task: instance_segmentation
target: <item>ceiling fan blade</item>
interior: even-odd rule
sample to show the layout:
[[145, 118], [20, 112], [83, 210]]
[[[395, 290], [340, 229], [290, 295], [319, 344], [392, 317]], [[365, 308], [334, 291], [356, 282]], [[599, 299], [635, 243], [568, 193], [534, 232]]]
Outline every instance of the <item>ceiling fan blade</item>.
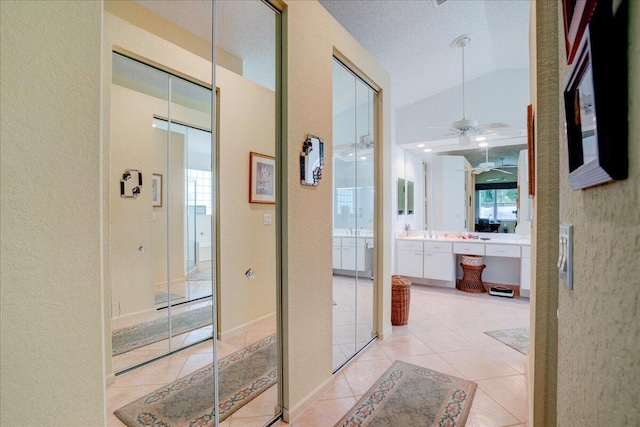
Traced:
[[482, 124], [477, 126], [477, 128], [485, 130], [489, 129], [493, 129], [504, 128], [509, 127], [509, 125], [502, 123], [489, 123], [487, 124]]
[[504, 170], [497, 168], [492, 168], [491, 170], [497, 171], [500, 172], [507, 174], [513, 174], [512, 172]]

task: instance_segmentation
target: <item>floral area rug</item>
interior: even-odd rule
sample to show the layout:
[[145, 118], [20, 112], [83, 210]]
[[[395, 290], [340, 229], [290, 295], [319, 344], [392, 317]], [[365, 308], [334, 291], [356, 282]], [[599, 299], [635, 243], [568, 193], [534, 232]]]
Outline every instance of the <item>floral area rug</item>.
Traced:
[[378, 427], [401, 426], [405, 427], [440, 426], [452, 427], [465, 425], [477, 387], [476, 383], [400, 361], [395, 361], [392, 365], [361, 398], [354, 406], [334, 427]]
[[[116, 410], [114, 414], [129, 427], [185, 427], [190, 426], [209, 427], [215, 425], [214, 402], [214, 386], [213, 363]], [[276, 336], [272, 335], [242, 350], [224, 358], [218, 362], [219, 417], [221, 422], [277, 382]]]
[[521, 328], [516, 328], [500, 330], [488, 331], [484, 332], [484, 333], [501, 342], [513, 348], [523, 354], [527, 356], [529, 347], [529, 327], [523, 327]]
[[[168, 316], [164, 318], [150, 321], [113, 331], [112, 336], [112, 355], [115, 356], [140, 347], [169, 338]], [[205, 306], [200, 308], [172, 315], [172, 336], [174, 336], [212, 324], [212, 310], [211, 306]]]

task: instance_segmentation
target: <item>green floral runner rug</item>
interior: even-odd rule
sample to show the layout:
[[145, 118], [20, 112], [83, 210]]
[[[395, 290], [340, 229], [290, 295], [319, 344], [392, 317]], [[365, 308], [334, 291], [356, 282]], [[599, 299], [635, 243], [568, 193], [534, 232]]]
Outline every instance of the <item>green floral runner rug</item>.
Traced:
[[490, 331], [483, 332], [486, 334], [508, 346], [513, 348], [523, 354], [527, 356], [529, 345], [529, 327], [522, 327], [520, 328], [516, 328]]
[[400, 426], [404, 427], [441, 426], [464, 426], [477, 388], [476, 383], [404, 362], [396, 360], [391, 366], [361, 398], [347, 414], [342, 417], [335, 427], [379, 427]]
[[[184, 427], [191, 426], [207, 427], [215, 425], [213, 400], [214, 392], [213, 365], [210, 364], [114, 411], [115, 415], [129, 427]], [[219, 417], [221, 422], [277, 382], [276, 336], [272, 335], [242, 350], [224, 358], [218, 362]]]
[[[112, 355], [115, 356], [140, 347], [169, 338], [168, 323], [168, 318], [166, 317], [115, 330], [112, 332]], [[211, 305], [172, 315], [172, 337], [212, 324], [212, 310]]]

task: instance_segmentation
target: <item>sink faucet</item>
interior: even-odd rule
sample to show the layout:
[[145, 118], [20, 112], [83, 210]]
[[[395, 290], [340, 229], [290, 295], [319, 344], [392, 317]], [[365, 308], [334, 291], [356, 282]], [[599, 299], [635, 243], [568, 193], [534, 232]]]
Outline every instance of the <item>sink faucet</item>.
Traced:
[[404, 228], [406, 233], [407, 237], [409, 236], [409, 232], [411, 229], [411, 228], [410, 224], [405, 224]]
[[348, 235], [352, 235], [353, 233], [353, 232], [352, 228], [349, 228], [347, 233]]

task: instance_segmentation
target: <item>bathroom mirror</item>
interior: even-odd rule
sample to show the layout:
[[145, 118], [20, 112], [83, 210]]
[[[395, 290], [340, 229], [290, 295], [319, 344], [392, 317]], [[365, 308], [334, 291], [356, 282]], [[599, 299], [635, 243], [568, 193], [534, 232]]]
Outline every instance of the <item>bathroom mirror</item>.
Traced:
[[324, 146], [322, 138], [308, 134], [307, 138], [303, 144], [303, 150], [301, 154], [301, 160], [300, 164], [301, 170], [301, 185], [317, 186], [322, 176], [322, 169], [324, 165]]

